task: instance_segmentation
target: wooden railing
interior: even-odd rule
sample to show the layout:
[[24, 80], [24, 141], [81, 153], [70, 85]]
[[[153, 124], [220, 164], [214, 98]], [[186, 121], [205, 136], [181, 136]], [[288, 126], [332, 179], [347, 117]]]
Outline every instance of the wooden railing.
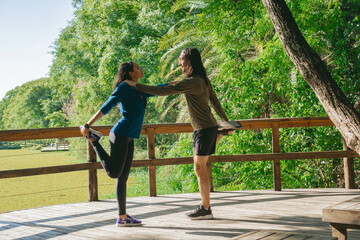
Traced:
[[[274, 190], [281, 191], [281, 183], [280, 160], [307, 159], [332, 158], [344, 158], [345, 187], [350, 189], [355, 188], [353, 158], [359, 156], [356, 152], [349, 150], [344, 143], [344, 151], [306, 152], [301, 152], [281, 153], [279, 141], [279, 128], [307, 127], [324, 126], [333, 126], [333, 123], [326, 117], [316, 117], [314, 118], [296, 118], [262, 119], [240, 120], [238, 122], [242, 124], [241, 130], [246, 129], [272, 129], [272, 153], [256, 154], [231, 155], [211, 156], [208, 165], [209, 172], [211, 175], [211, 163], [216, 162], [260, 161], [273, 161], [273, 168]], [[194, 131], [189, 123], [176, 123], [172, 124], [144, 124], [141, 133], [147, 135], [148, 159], [138, 160], [133, 161], [132, 167], [149, 167], [149, 184], [150, 196], [156, 196], [156, 166], [168, 165], [187, 164], [193, 163], [192, 157], [168, 158], [160, 159], [156, 158], [155, 145], [155, 134], [162, 134], [186, 133]], [[88, 170], [89, 184], [89, 201], [94, 201], [98, 200], [97, 169], [102, 168], [101, 164], [96, 161], [96, 155], [90, 143], [87, 143], [87, 163], [24, 169], [0, 171], [0, 178], [8, 178], [57, 173], [85, 170]], [[11, 130], [6, 130], [0, 131], [0, 142], [40, 139], [61, 138], [81, 137], [78, 127], [68, 127], [64, 128], [54, 128]], [[98, 130], [105, 135], [109, 134], [111, 126], [94, 126], [94, 129]]]

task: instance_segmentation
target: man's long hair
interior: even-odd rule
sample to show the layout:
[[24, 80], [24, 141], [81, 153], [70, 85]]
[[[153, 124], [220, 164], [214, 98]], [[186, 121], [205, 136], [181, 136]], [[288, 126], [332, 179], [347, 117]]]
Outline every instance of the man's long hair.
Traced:
[[200, 76], [204, 79], [207, 86], [209, 86], [210, 82], [207, 76], [206, 71], [203, 65], [200, 53], [196, 48], [186, 48], [181, 52], [184, 54], [185, 58], [185, 68], [184, 73], [185, 73], [187, 77], [195, 76], [196, 75]]

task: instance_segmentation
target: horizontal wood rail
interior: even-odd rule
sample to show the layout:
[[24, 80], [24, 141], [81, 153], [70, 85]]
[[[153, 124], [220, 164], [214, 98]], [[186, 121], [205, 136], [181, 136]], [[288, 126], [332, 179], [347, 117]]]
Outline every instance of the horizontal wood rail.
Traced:
[[[0, 142], [14, 141], [29, 140], [42, 139], [61, 138], [82, 137], [78, 127], [68, 127], [64, 128], [49, 128], [31, 129], [9, 130], [0, 130]], [[335, 126], [328, 117], [316, 117], [312, 118], [306, 117], [308, 118], [290, 118], [268, 119], [261, 119], [241, 120], [237, 121], [242, 124], [242, 130], [251, 129], [263, 129], [272, 128], [273, 124], [278, 124], [279, 128], [303, 127], [326, 126]], [[189, 123], [173, 123], [169, 124], [144, 124], [142, 128], [141, 134], [147, 134], [147, 129], [154, 129], [154, 134], [188, 133], [193, 131], [193, 129]], [[112, 126], [94, 126], [93, 128], [101, 132], [105, 135], [109, 135]]]
[[[280, 160], [309, 159], [313, 159], [315, 154], [319, 158], [337, 158], [350, 157], [348, 158], [358, 157], [357, 153], [353, 151], [329, 151], [325, 152], [321, 152], [283, 153], [253, 154], [233, 155], [211, 156], [210, 159], [211, 163], [218, 162], [236, 162], [257, 161]], [[10, 170], [0, 171], [0, 178], [9, 178], [29, 176], [49, 174], [95, 169], [103, 169], [99, 161], [95, 163], [87, 163], [63, 165], [57, 166], [33, 168], [26, 169]], [[143, 167], [172, 165], [187, 164], [193, 164], [193, 157], [180, 157], [178, 158], [150, 159], [136, 160], [133, 161], [132, 167]]]
[[[273, 137], [272, 143], [273, 153], [232, 155], [210, 156], [210, 163], [219, 162], [260, 161], [273, 161], [274, 183], [274, 190], [281, 191], [280, 165], [280, 160], [306, 159], [329, 158], [344, 158], [345, 188], [355, 188], [354, 180], [353, 157], [360, 157], [356, 152], [349, 150], [344, 143], [344, 151], [304, 152], [281, 153], [279, 145], [279, 128], [307, 127], [326, 126], [335, 126], [328, 117], [317, 117], [313, 118], [308, 117], [304, 118], [291, 118], [239, 120], [238, 122], [242, 124], [241, 130], [250, 129], [266, 129], [271, 128]], [[136, 160], [133, 161], [133, 167], [149, 167], [149, 184], [151, 196], [156, 196], [156, 166], [186, 164], [193, 164], [192, 157], [169, 158], [157, 159], [155, 153], [155, 134], [162, 134], [186, 133], [194, 131], [189, 123], [174, 123], [172, 124], [144, 124], [141, 133], [147, 135], [148, 143], [148, 159]], [[88, 162], [86, 163], [25, 169], [21, 169], [0, 171], [0, 178], [8, 178], [67, 172], [84, 170], [88, 170], [89, 174], [89, 200], [93, 201], [98, 199], [97, 192], [97, 170], [102, 168], [101, 164], [96, 161], [96, 156], [90, 144], [88, 144]], [[61, 138], [82, 137], [78, 127], [67, 127], [65, 128], [47, 128], [37, 129], [3, 130], [0, 131], [0, 142], [16, 141], [40, 139]], [[112, 126], [94, 126], [95, 129], [101, 132], [105, 135], [108, 135]]]

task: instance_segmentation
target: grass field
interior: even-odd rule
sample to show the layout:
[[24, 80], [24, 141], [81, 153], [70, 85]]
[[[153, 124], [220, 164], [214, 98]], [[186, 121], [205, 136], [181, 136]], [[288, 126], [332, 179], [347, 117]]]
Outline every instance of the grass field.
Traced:
[[[4, 179], [0, 179], [0, 212], [16, 210], [51, 205], [78, 202], [83, 202], [88, 200], [88, 186], [87, 188], [88, 175], [87, 171], [78, 171], [74, 172], [15, 178]], [[71, 152], [42, 152], [39, 150], [21, 149], [15, 150], [0, 150], [0, 170], [31, 168], [61, 165], [78, 163], [71, 154]], [[102, 199], [115, 197], [114, 192], [115, 180], [108, 177], [104, 170], [98, 170], [99, 198]], [[134, 177], [132, 173], [129, 179], [128, 184], [128, 196], [148, 195], [148, 184], [145, 177], [138, 176]]]

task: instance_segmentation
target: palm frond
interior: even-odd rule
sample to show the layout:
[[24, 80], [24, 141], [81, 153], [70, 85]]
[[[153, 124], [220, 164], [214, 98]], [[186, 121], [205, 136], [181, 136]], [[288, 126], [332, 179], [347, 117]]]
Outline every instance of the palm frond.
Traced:
[[159, 108], [164, 105], [165, 105], [165, 103], [167, 96], [159, 96], [156, 98], [155, 107], [155, 108]]
[[[182, 50], [187, 47], [197, 47], [201, 53], [202, 51], [202, 57], [205, 67], [211, 69], [221, 64], [221, 56], [216, 53], [216, 49], [214, 49], [211, 40], [212, 32], [206, 33], [202, 32], [199, 35], [198, 22], [199, 18], [197, 14], [192, 14], [192, 10], [200, 10], [205, 8], [208, 4], [206, 0], [177, 0], [170, 11], [174, 12], [181, 9], [185, 9], [190, 14], [173, 25], [158, 43], [158, 51], [162, 52], [161, 60], [163, 63], [160, 71], [161, 77], [166, 79], [173, 78], [178, 75], [179, 70], [178, 63], [178, 58]], [[179, 109], [176, 122], [180, 122], [189, 121], [189, 116], [187, 110], [186, 102], [184, 95], [179, 95], [179, 97], [173, 98], [170, 102], [166, 99], [158, 100], [158, 106], [165, 106], [162, 104], [169, 104], [161, 116], [162, 117], [166, 116], [172, 108], [176, 107]]]
[[[176, 77], [176, 73], [180, 71], [181, 71], [181, 67], [177, 66], [179, 67], [177, 67], [172, 70], [171, 68], [168, 73], [164, 78], [167, 80], [170, 79], [179, 78], [180, 77]], [[176, 80], [178, 79], [174, 79]]]
[[190, 12], [194, 10], [200, 9], [204, 9], [208, 4], [205, 0], [179, 0], [175, 2], [171, 9], [172, 12], [175, 12], [181, 9], [188, 8], [190, 9]]
[[161, 118], [164, 118], [170, 109], [172, 109], [174, 105], [175, 105], [180, 101], [181, 97], [181, 95], [180, 95], [176, 97], [171, 101], [170, 102], [165, 110], [161, 115]]
[[[158, 51], [161, 51], [167, 49], [172, 46], [176, 44], [182, 40], [197, 33], [196, 23], [192, 22], [184, 22], [180, 21], [177, 23], [171, 28], [169, 30], [160, 40], [158, 46]], [[181, 27], [174, 27], [181, 22]]]
[[175, 61], [174, 60], [176, 61], [182, 49], [186, 47], [188, 44], [189, 46], [191, 42], [188, 38], [188, 40], [185, 40], [170, 48], [161, 58], [162, 61], [164, 62], [161, 68], [161, 76], [163, 77], [165, 74], [166, 70], [171, 63]]

